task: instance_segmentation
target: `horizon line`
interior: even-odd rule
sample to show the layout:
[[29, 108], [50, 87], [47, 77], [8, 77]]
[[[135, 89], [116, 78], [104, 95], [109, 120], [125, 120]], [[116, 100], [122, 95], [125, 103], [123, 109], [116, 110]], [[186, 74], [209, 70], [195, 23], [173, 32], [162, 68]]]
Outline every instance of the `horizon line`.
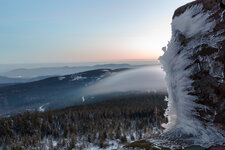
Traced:
[[120, 59], [118, 60], [111, 60], [95, 61], [82, 61], [66, 62], [39, 62], [23, 63], [7, 63], [9, 64], [4, 63], [0, 63], [0, 65], [34, 65], [43, 64], [41, 65], [50, 64], [72, 64], [79, 63], [77, 64], [81, 63], [79, 64], [86, 63], [111, 63], [109, 62], [113, 63], [118, 62], [118, 63], [120, 62], [124, 62], [128, 61], [133, 62], [137, 62], [152, 61], [158, 61], [158, 59]]

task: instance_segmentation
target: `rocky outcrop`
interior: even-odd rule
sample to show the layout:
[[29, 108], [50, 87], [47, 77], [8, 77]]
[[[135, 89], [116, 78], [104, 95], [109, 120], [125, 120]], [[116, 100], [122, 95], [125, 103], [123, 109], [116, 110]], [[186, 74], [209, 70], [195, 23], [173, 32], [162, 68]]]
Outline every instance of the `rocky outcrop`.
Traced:
[[181, 7], [176, 10], [173, 17], [172, 28], [172, 37], [167, 47], [163, 49], [165, 51], [164, 55], [160, 57], [160, 60], [166, 73], [166, 77], [169, 95], [169, 107], [167, 112], [169, 123], [165, 126], [167, 129], [165, 134], [170, 135], [175, 138], [179, 137], [193, 144], [203, 145], [209, 147], [215, 144], [223, 145], [225, 142], [224, 130], [225, 132], [225, 79], [224, 81], [225, 68], [225, 8], [222, 0], [197, 0]]

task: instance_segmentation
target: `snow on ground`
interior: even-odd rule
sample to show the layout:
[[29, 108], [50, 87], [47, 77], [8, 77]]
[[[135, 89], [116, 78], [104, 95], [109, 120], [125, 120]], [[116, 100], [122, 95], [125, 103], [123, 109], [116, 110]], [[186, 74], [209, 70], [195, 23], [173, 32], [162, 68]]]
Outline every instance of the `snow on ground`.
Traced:
[[85, 102], [85, 98], [86, 97], [82, 96], [82, 102]]
[[94, 145], [91, 143], [88, 144], [90, 145], [86, 148], [83, 149], [86, 150], [106, 150], [119, 149], [123, 148], [124, 145], [123, 144], [119, 144], [119, 142], [115, 140], [111, 140], [107, 142], [109, 146], [108, 146], [105, 148], [101, 148], [98, 146]]
[[109, 70], [102, 70], [105, 72], [109, 72]]
[[42, 105], [40, 108], [39, 106], [39, 111], [42, 112], [46, 111], [45, 110]]
[[74, 77], [73, 77], [72, 81], [75, 81], [87, 79], [87, 77], [83, 77], [79, 75]]
[[67, 77], [61, 76], [63, 77], [58, 77], [58, 80], [63, 80]]
[[49, 104], [50, 103], [47, 103], [39, 107], [38, 111], [40, 112], [44, 112], [45, 110], [45, 108], [43, 108]]
[[53, 139], [53, 146], [56, 147], [57, 145], [57, 141], [54, 141]]

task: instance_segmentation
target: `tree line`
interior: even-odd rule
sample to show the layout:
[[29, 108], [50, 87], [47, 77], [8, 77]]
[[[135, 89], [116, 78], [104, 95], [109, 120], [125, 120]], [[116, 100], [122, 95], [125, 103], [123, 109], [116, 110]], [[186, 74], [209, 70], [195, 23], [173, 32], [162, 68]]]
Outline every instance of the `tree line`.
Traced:
[[45, 149], [46, 147], [49, 149], [82, 149], [91, 145], [90, 144], [103, 148], [110, 146], [110, 141], [116, 141], [117, 143], [124, 144], [128, 142], [150, 137], [156, 131], [154, 130], [161, 131], [161, 123], [167, 121], [164, 114], [167, 104], [164, 100], [167, 93], [146, 93], [144, 94], [133, 95], [114, 99], [108, 99], [104, 101], [94, 103], [71, 107], [59, 110], [49, 110], [45, 112], [37, 112], [31, 113], [27, 111], [21, 114], [6, 118], [0, 118], [0, 146], [3, 150], [10, 149], [20, 150], [25, 149]]

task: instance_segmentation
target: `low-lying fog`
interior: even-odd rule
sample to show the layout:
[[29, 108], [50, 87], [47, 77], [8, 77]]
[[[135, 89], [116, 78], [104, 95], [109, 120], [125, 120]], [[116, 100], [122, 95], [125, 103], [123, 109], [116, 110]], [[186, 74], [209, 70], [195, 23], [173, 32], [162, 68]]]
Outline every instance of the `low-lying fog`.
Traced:
[[89, 94], [98, 94], [111, 93], [118, 92], [139, 91], [164, 91], [166, 90], [165, 75], [160, 66], [151, 66], [153, 67], [148, 67], [136, 69], [129, 70], [114, 74], [111, 76], [102, 80], [94, 85], [86, 89]]

